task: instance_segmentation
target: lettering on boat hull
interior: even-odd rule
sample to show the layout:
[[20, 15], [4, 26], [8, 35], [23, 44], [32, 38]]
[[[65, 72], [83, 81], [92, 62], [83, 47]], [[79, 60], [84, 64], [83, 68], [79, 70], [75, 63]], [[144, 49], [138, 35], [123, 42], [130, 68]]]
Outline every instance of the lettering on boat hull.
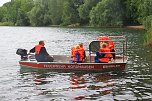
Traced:
[[104, 70], [106, 68], [110, 68], [121, 67], [123, 65], [103, 65]]
[[68, 68], [71, 69], [77, 69], [75, 68], [80, 69], [94, 69], [94, 66], [92, 65], [68, 65]]
[[92, 69], [96, 68], [92, 65], [51, 65], [47, 64], [43, 66], [45, 67], [43, 68], [56, 68], [63, 69], [61, 68], [66, 69]]
[[66, 68], [66, 65], [46, 65], [48, 64], [44, 65], [44, 68]]

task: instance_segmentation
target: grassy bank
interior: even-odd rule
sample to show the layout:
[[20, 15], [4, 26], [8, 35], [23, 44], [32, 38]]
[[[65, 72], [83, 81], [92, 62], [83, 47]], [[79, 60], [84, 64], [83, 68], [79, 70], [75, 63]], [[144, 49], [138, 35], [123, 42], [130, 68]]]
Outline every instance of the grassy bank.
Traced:
[[0, 26], [13, 26], [15, 25], [11, 22], [0, 22]]

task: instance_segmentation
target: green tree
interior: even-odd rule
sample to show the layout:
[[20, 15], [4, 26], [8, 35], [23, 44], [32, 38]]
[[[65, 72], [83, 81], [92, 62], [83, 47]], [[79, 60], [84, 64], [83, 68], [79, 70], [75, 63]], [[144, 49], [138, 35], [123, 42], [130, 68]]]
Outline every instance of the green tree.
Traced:
[[139, 18], [138, 16], [138, 21], [142, 23], [148, 16], [152, 15], [152, 0], [140, 0], [138, 8]]
[[4, 7], [0, 7], [0, 21], [1, 23], [4, 16]]
[[125, 23], [126, 25], [130, 24], [128, 25], [138, 24], [138, 12], [137, 14], [138, 9], [139, 8], [137, 8], [139, 4], [137, 2], [140, 0], [126, 0], [124, 1], [125, 3]]
[[83, 0], [65, 0], [64, 2], [63, 11], [62, 22], [63, 20], [63, 25], [68, 25], [78, 23], [80, 23], [80, 19], [79, 14], [77, 8], [78, 10], [79, 4], [80, 6], [83, 2]]
[[50, 16], [52, 24], [54, 25], [58, 25], [62, 23], [62, 19], [63, 9], [63, 2], [65, 1], [61, 0], [50, 0], [49, 3], [48, 7], [49, 5], [49, 11], [48, 12]]
[[9, 2], [5, 4], [4, 6], [6, 10], [6, 11], [4, 15], [3, 22], [10, 22], [14, 24], [15, 24], [17, 18], [16, 14], [17, 16], [17, 9], [16, 11], [17, 5], [13, 5], [14, 2]]
[[84, 4], [80, 5], [80, 7], [78, 8], [80, 19], [81, 17], [82, 21], [83, 22], [80, 22], [84, 24], [89, 23], [89, 14], [93, 7], [96, 6], [97, 3], [101, 1], [102, 0], [84, 0]]
[[30, 25], [29, 19], [28, 16], [28, 12], [31, 11], [32, 7], [33, 9], [34, 4], [33, 0], [21, 0], [20, 3], [20, 8], [18, 10], [17, 14], [17, 18], [16, 25], [22, 26], [26, 26]]
[[32, 9], [33, 5], [33, 0], [12, 0], [12, 1], [7, 3], [3, 5], [3, 8], [5, 8], [3, 15], [2, 22], [10, 22], [14, 24], [15, 25], [29, 25], [29, 20], [27, 16], [27, 12], [28, 12]]
[[145, 18], [144, 25], [147, 32], [146, 31], [145, 38], [145, 44], [152, 46], [152, 15], [148, 16]]
[[125, 20], [126, 18], [128, 25], [129, 23], [132, 24], [142, 24], [146, 17], [152, 14], [152, 0], [125, 0], [126, 10], [126, 15]]
[[94, 8], [91, 10], [89, 17], [90, 15], [90, 24], [93, 26], [99, 26], [97, 27], [104, 26], [122, 26], [123, 24], [123, 14], [124, 10], [119, 8], [123, 8], [121, 6], [122, 3], [121, 0], [103, 0], [97, 4], [96, 7], [92, 7]]
[[35, 5], [32, 9], [28, 14], [30, 21], [31, 25], [34, 26], [42, 26], [49, 25], [51, 22], [51, 20], [48, 13], [47, 14], [48, 8], [48, 0], [37, 0], [36, 2], [35, 0]]

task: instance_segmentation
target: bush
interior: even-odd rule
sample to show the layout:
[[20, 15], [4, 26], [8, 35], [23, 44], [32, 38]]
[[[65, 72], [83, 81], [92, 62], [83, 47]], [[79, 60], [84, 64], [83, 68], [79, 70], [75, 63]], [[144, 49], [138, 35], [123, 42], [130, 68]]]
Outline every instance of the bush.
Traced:
[[147, 31], [147, 32], [145, 36], [145, 44], [148, 45], [152, 46], [152, 15], [151, 15], [147, 17], [146, 18], [143, 23], [144, 26], [146, 31]]
[[107, 27], [114, 26], [112, 27], [118, 26], [122, 26], [123, 24], [123, 14], [124, 10], [119, 8], [123, 8], [120, 6], [122, 5], [121, 0], [103, 0], [97, 4], [95, 8], [94, 6], [90, 13], [89, 18], [90, 16], [90, 24], [93, 26], [101, 27], [103, 26]]
[[152, 28], [152, 15], [151, 15], [147, 17], [146, 18], [143, 23], [144, 26], [147, 31], [150, 30], [151, 26]]
[[0, 26], [12, 26], [15, 25], [11, 22], [0, 22]]

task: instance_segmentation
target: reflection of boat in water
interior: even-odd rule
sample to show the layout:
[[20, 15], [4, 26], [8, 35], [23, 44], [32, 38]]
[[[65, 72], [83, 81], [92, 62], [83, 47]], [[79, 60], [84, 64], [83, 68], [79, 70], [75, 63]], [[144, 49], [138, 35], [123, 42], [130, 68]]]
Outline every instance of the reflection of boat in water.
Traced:
[[[101, 98], [101, 96], [107, 95], [111, 93], [112, 95], [114, 87], [117, 85], [118, 78], [125, 75], [121, 73], [121, 74], [118, 73], [114, 74], [110, 72], [106, 73], [95, 73], [80, 71], [73, 71], [65, 73], [65, 71], [59, 72], [49, 71], [45, 69], [37, 69], [27, 68], [23, 67], [22, 69], [21, 67], [20, 73], [24, 75], [22, 76], [26, 76], [22, 79], [27, 80], [29, 80], [25, 82], [29, 83], [27, 84], [31, 83], [30, 85], [34, 83], [34, 84], [39, 86], [35, 86], [39, 88], [40, 89], [39, 94], [39, 95], [43, 95], [52, 96], [52, 99], [55, 99], [57, 95], [58, 96], [60, 97], [63, 96], [69, 99], [69, 98], [73, 100], [95, 100], [99, 98]], [[68, 100], [70, 101], [72, 100]]]
[[70, 78], [71, 89], [79, 89], [87, 87], [85, 86], [87, 85], [83, 85], [85, 84], [85, 80], [83, 76], [74, 75], [73, 74]]
[[[73, 98], [74, 100], [93, 99], [95, 100], [101, 97], [102, 96], [107, 95], [113, 92], [113, 87], [117, 86], [116, 85], [116, 81], [113, 79], [119, 77], [123, 75], [124, 75], [124, 73], [120, 74], [104, 73], [93, 73], [92, 75], [82, 74], [74, 74], [70, 76], [70, 80], [71, 88], [73, 92], [70, 92], [73, 94]], [[84, 93], [76, 93], [80, 91]]]
[[54, 61], [55, 62], [37, 62], [33, 57], [35, 56], [30, 55], [28, 59], [19, 61], [19, 64], [22, 66], [33, 68], [49, 69], [62, 70], [77, 70], [94, 71], [99, 71], [97, 72], [104, 71], [121, 71], [125, 69], [125, 66], [127, 62], [128, 58], [126, 55], [127, 46], [126, 37], [120, 36], [117, 36], [113, 37], [118, 39], [114, 41], [117, 44], [115, 48], [116, 52], [116, 59], [113, 61], [108, 62], [110, 63], [96, 63], [94, 62], [95, 52], [97, 52], [99, 50], [100, 46], [100, 41], [92, 41], [89, 45], [89, 56], [87, 56], [87, 58], [85, 62], [81, 63], [70, 63], [71, 57], [70, 55], [53, 55]]

